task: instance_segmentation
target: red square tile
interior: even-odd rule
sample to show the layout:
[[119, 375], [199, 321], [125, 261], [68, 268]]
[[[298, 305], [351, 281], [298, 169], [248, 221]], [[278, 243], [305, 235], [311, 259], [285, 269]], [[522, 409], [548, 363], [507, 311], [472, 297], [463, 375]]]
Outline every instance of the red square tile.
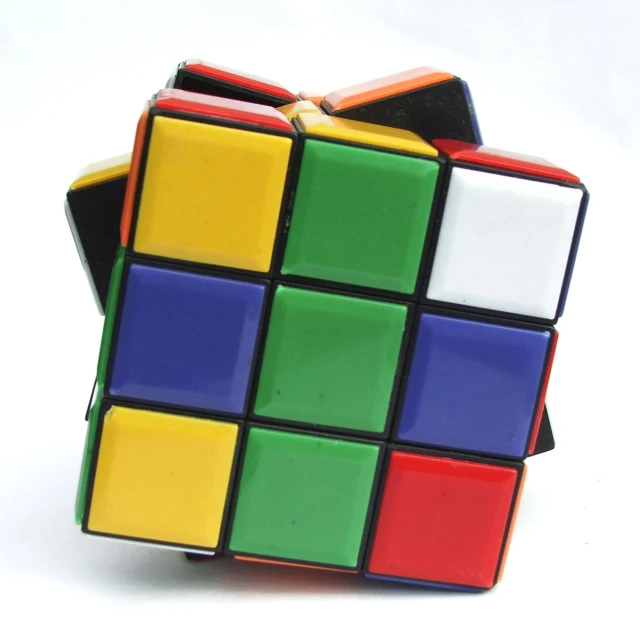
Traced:
[[496, 465], [395, 450], [391, 452], [367, 573], [416, 580], [488, 588], [495, 584], [502, 551], [523, 465]]

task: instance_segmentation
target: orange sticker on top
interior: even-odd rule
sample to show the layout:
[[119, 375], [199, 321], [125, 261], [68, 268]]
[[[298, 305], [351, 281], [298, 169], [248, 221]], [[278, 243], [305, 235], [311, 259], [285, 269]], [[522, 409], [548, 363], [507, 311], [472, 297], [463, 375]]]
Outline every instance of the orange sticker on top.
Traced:
[[395, 74], [332, 92], [324, 98], [326, 103], [335, 111], [339, 111], [428, 86], [455, 78], [452, 74], [429, 67], [420, 67], [411, 70]]
[[300, 91], [298, 95], [300, 100], [309, 101], [317, 106], [321, 106], [320, 105], [324, 97], [313, 91]]

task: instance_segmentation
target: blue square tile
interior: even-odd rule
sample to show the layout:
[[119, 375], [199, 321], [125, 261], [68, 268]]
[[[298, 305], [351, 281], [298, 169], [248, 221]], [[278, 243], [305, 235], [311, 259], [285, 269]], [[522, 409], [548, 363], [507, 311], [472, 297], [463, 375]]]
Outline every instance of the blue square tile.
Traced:
[[249, 378], [253, 362], [266, 288], [264, 284], [241, 281], [135, 263], [129, 268], [109, 391], [114, 396], [237, 414], [245, 411]]
[[398, 440], [427, 445], [520, 458], [524, 456], [547, 366], [547, 356], [551, 342], [551, 331], [539, 330], [492, 324], [478, 321], [424, 313], [420, 316], [418, 332], [397, 432]]

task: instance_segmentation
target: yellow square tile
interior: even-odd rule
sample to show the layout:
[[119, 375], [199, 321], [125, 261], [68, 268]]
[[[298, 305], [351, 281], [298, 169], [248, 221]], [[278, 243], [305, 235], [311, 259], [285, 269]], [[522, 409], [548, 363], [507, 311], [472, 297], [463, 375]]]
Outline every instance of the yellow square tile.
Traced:
[[238, 435], [238, 424], [188, 417], [152, 411], [113, 406], [105, 413], [87, 528], [92, 532], [129, 537], [184, 546], [196, 546], [214, 549], [219, 545], [223, 516]]
[[266, 273], [270, 267], [292, 145], [291, 138], [158, 116], [153, 119], [152, 129], [135, 234], [134, 250], [143, 253]]

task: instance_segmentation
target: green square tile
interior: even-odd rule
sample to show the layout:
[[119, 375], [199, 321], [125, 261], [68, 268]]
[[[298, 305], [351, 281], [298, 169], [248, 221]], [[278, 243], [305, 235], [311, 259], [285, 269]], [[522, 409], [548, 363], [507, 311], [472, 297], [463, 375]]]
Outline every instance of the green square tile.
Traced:
[[283, 273], [410, 294], [415, 291], [440, 165], [432, 159], [413, 157], [316, 140], [308, 140], [305, 144], [300, 174], [282, 269]]
[[253, 414], [295, 422], [377, 433], [383, 433], [387, 424], [408, 310], [405, 305], [370, 300], [329, 293], [279, 286], [275, 292]]
[[359, 564], [380, 452], [380, 445], [253, 427], [249, 431], [229, 544], [230, 551], [278, 558], [356, 568]]

